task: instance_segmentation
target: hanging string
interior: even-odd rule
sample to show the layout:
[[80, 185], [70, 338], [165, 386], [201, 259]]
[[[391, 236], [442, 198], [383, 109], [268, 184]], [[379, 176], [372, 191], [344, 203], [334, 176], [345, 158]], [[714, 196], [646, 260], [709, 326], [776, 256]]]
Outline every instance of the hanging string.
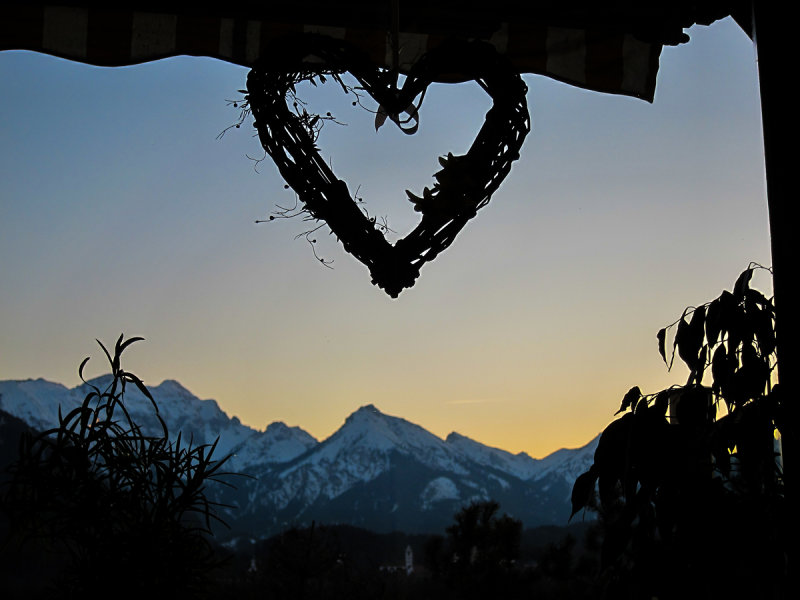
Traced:
[[390, 0], [390, 40], [392, 56], [391, 71], [394, 75], [394, 82], [397, 83], [399, 78], [399, 0]]

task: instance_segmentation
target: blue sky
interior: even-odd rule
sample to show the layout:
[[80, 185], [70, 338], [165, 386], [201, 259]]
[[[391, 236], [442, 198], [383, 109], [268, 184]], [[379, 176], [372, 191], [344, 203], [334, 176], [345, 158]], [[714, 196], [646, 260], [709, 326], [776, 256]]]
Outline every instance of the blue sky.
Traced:
[[[237, 110], [226, 105], [245, 84], [247, 69], [209, 59], [179, 58], [117, 69], [97, 68], [26, 52], [0, 52], [0, 153], [0, 380], [40, 377], [75, 386], [79, 361], [91, 354], [90, 373], [103, 371], [95, 337], [111, 342], [121, 332], [148, 338], [129, 351], [128, 368], [153, 384], [176, 378], [201, 398], [215, 397], [226, 411], [258, 429], [279, 418], [325, 438], [357, 407], [369, 402], [445, 436], [452, 429], [488, 444], [541, 456], [560, 447], [583, 445], [607, 424], [626, 390], [636, 384], [646, 392], [686, 380], [683, 370], [667, 373], [656, 351], [655, 332], [678, 317], [685, 306], [715, 298], [752, 261], [770, 264], [756, 65], [752, 43], [731, 20], [689, 30], [691, 43], [663, 50], [655, 103], [585, 91], [537, 76], [526, 76], [533, 127], [507, 181], [446, 252], [424, 268], [417, 284], [394, 301], [370, 284], [367, 270], [321, 232], [317, 252], [334, 261], [332, 270], [319, 266], [305, 241], [292, 239], [305, 228], [299, 220], [253, 223], [293, 199], [270, 161], [252, 162], [264, 154], [248, 126], [216, 136], [236, 119]], [[419, 134], [408, 137], [386, 125], [376, 134], [371, 116], [330, 86], [302, 93], [319, 110], [335, 114], [347, 126], [326, 125], [319, 143], [335, 171], [365, 198], [368, 209], [402, 233], [415, 223], [404, 189], [420, 192], [437, 169], [436, 156], [466, 151], [489, 105], [477, 85], [435, 86], [424, 99]]]

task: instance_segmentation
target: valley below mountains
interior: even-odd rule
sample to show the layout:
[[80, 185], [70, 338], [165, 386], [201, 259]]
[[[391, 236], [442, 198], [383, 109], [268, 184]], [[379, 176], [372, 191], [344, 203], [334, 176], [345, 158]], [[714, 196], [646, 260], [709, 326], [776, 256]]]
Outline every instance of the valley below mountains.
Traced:
[[[521, 520], [526, 528], [548, 525], [566, 526], [571, 511], [570, 498], [573, 481], [591, 466], [599, 436], [580, 449], [563, 449], [541, 459], [490, 447], [454, 432], [443, 439], [400, 417], [387, 415], [371, 404], [360, 408], [347, 417], [339, 430], [321, 442], [302, 429], [274, 421], [263, 430], [254, 429], [227, 415], [214, 400], [200, 400], [176, 381], [168, 380], [150, 389], [172, 438], [192, 439], [194, 444], [211, 444], [219, 437], [215, 457], [231, 456], [224, 470], [247, 475], [228, 477], [232, 487], [212, 485], [207, 492], [212, 499], [232, 506], [221, 513], [232, 529], [218, 531], [221, 539], [266, 537], [292, 526], [304, 526], [316, 523], [353, 525], [378, 532], [442, 533], [460, 508], [472, 501], [493, 499], [500, 503], [501, 511]], [[5, 460], [10, 445], [16, 446], [21, 421], [29, 427], [41, 431], [57, 425], [59, 405], [63, 414], [80, 404], [88, 391], [85, 385], [70, 389], [57, 383], [40, 380], [0, 381], [0, 449]], [[125, 406], [146, 433], [160, 434], [152, 405], [133, 385], [126, 390]], [[89, 381], [103, 390], [111, 375]]]

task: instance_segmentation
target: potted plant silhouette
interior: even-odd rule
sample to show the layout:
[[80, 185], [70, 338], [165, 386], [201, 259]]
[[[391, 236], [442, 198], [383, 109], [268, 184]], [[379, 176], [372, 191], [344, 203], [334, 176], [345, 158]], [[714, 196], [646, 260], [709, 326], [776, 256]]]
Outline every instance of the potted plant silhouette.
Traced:
[[[154, 399], [139, 377], [121, 368], [121, 355], [129, 345], [143, 338], [124, 339], [121, 334], [111, 353], [98, 341], [111, 367], [110, 381], [104, 390], [86, 382], [82, 374], [88, 358], [80, 364], [79, 375], [89, 389], [81, 405], [59, 417], [57, 427], [37, 434], [26, 433], [21, 437], [19, 458], [10, 468], [10, 476], [2, 495], [2, 506], [11, 524], [9, 540], [32, 545], [48, 555], [58, 567], [50, 592], [65, 597], [111, 595], [118, 597], [136, 597], [153, 592], [195, 597], [203, 595], [210, 571], [220, 563], [209, 541], [213, 521], [223, 523], [217, 512], [221, 506], [207, 497], [208, 484], [228, 484], [221, 468], [228, 458], [213, 459], [216, 443], [195, 445], [179, 436], [172, 440]], [[135, 386], [150, 402], [160, 431], [157, 435], [146, 434], [126, 409], [124, 398], [129, 385]]]
[[[786, 511], [780, 455], [776, 450], [784, 423], [784, 397], [772, 378], [777, 365], [774, 301], [749, 285], [755, 270], [765, 268], [753, 264], [738, 277], [732, 292], [727, 290], [711, 302], [686, 309], [680, 319], [657, 333], [659, 352], [670, 369], [676, 353], [689, 369], [687, 384], [673, 386], [654, 394], [642, 394], [637, 386], [628, 391], [617, 414], [623, 414], [605, 429], [598, 444], [592, 468], [577, 479], [572, 492], [573, 516], [585, 507], [598, 511], [604, 532], [601, 561], [603, 580], [608, 597], [713, 597], [782, 598], [786, 573]], [[668, 358], [666, 337], [674, 331], [674, 337]], [[703, 383], [710, 370], [711, 383]]]

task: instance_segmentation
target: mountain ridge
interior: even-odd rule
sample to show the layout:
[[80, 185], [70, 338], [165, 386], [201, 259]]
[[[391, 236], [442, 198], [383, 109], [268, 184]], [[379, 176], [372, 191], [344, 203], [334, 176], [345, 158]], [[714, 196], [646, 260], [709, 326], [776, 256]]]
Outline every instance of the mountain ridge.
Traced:
[[[475, 500], [497, 499], [508, 513], [523, 520], [526, 526], [565, 524], [570, 514], [569, 495], [575, 478], [590, 467], [599, 436], [580, 449], [562, 449], [540, 459], [491, 447], [453, 431], [444, 439], [403, 418], [382, 413], [374, 404], [367, 404], [352, 412], [334, 433], [320, 441], [301, 428], [276, 421], [259, 431], [226, 414], [215, 400], [201, 400], [174, 379], [149, 388], [172, 435], [182, 432], [184, 440], [192, 438], [196, 444], [211, 443], [219, 436], [218, 456], [231, 455], [226, 470], [246, 473], [252, 477], [234, 482], [238, 490], [218, 490], [220, 500], [239, 508], [225, 514], [240, 534], [268, 535], [292, 524], [307, 524], [312, 521], [350, 524], [380, 531], [402, 530], [410, 533], [440, 531], [462, 505]], [[89, 388], [85, 383], [71, 389], [45, 379], [0, 381], [0, 408], [39, 430], [56, 426], [59, 404], [64, 412], [81, 403]], [[125, 406], [145, 431], [158, 429], [151, 403], [135, 387], [126, 388]], [[104, 375], [86, 382], [102, 389], [110, 376]]]

